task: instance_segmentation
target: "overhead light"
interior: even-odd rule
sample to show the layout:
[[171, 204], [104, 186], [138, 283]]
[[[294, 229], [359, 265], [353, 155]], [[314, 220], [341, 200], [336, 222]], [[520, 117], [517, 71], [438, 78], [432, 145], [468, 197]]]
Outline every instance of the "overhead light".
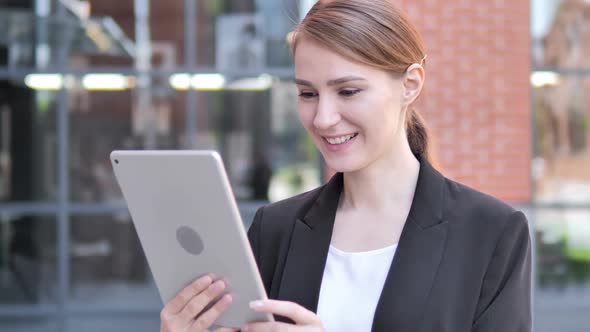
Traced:
[[180, 90], [186, 90], [190, 88], [191, 84], [191, 76], [188, 74], [175, 74], [170, 77], [169, 81], [171, 86], [175, 89]]
[[63, 88], [64, 82], [63, 76], [60, 74], [30, 74], [25, 77], [25, 85], [30, 88], [37, 90], [59, 90]]
[[223, 88], [225, 84], [225, 77], [220, 74], [194, 74], [191, 80], [191, 85], [194, 89], [203, 90], [218, 90]]
[[535, 87], [555, 86], [559, 84], [559, 74], [555, 72], [549, 71], [537, 71], [532, 73], [530, 78], [531, 84]]
[[82, 82], [83, 87], [88, 90], [118, 91], [128, 89], [132, 84], [132, 80], [128, 77], [124, 75], [118, 74], [88, 74], [83, 77]]
[[272, 77], [267, 74], [263, 74], [257, 77], [245, 78], [237, 80], [232, 82], [228, 85], [228, 89], [233, 90], [258, 91], [268, 90], [272, 85]]

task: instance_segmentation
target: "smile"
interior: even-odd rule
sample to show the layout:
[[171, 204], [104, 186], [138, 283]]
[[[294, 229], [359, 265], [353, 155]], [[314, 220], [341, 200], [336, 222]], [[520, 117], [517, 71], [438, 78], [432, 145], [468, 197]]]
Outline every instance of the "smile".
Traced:
[[352, 139], [358, 135], [358, 133], [354, 133], [356, 134], [352, 134], [338, 137], [329, 138], [325, 137], [324, 138], [329, 144], [334, 145], [339, 145], [347, 142]]

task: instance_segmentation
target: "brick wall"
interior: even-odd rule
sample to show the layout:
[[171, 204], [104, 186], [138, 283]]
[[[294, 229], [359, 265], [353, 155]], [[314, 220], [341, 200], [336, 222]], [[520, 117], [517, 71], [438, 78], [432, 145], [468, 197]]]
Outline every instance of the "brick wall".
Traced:
[[427, 0], [417, 1], [403, 0], [402, 6], [416, 23], [427, 44], [428, 52], [426, 89], [418, 107], [428, 123], [434, 136], [436, 150], [443, 173], [453, 179], [513, 203], [523, 203], [531, 201], [530, 165], [531, 155], [531, 127], [529, 95], [530, 58], [529, 25], [529, 1], [487, 0]]

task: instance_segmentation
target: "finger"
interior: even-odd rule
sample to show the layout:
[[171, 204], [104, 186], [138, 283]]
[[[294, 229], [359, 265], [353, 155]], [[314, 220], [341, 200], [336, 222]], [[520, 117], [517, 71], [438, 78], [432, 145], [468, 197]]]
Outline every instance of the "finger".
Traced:
[[226, 286], [224, 281], [218, 280], [212, 284], [205, 290], [196, 296], [191, 299], [178, 315], [184, 321], [188, 321], [192, 320], [202, 312], [204, 308], [216, 298], [221, 295], [224, 290]]
[[250, 323], [243, 327], [242, 326], [241, 332], [293, 332], [297, 331], [300, 327], [290, 324], [279, 322], [265, 322], [261, 323]]
[[188, 304], [191, 299], [206, 289], [213, 281], [213, 275], [207, 275], [193, 281], [193, 282], [182, 290], [171, 300], [165, 305], [162, 311], [162, 316], [173, 315], [178, 313]]
[[216, 303], [210, 309], [205, 312], [197, 319], [193, 323], [188, 331], [204, 331], [208, 329], [221, 315], [229, 306], [233, 302], [232, 295], [226, 294]]
[[299, 325], [308, 325], [320, 323], [319, 317], [314, 313], [295, 303], [287, 301], [269, 300], [263, 300], [259, 301], [254, 301], [250, 303], [250, 306], [254, 311], [265, 312], [290, 318], [292, 320]]

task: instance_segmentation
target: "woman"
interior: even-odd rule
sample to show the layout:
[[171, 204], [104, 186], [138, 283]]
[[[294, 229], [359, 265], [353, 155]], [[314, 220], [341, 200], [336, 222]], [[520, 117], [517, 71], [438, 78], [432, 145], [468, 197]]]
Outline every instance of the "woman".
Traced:
[[[338, 172], [327, 184], [310, 192], [260, 208], [248, 233], [267, 293], [272, 300], [253, 303], [253, 309], [278, 315], [282, 322], [248, 324], [241, 331], [531, 331], [530, 277], [530, 243], [527, 222], [523, 214], [495, 199], [446, 178], [430, 165], [427, 130], [413, 105], [424, 85], [425, 48], [417, 31], [404, 15], [389, 0], [337, 0], [317, 3], [294, 32], [291, 40], [295, 63], [295, 81], [299, 90], [298, 112], [301, 120], [329, 167]], [[228, 295], [196, 319], [205, 305], [223, 291], [224, 285], [205, 276], [183, 292], [162, 310], [163, 330], [172, 331], [175, 323], [196, 330], [207, 328], [232, 301]]]

